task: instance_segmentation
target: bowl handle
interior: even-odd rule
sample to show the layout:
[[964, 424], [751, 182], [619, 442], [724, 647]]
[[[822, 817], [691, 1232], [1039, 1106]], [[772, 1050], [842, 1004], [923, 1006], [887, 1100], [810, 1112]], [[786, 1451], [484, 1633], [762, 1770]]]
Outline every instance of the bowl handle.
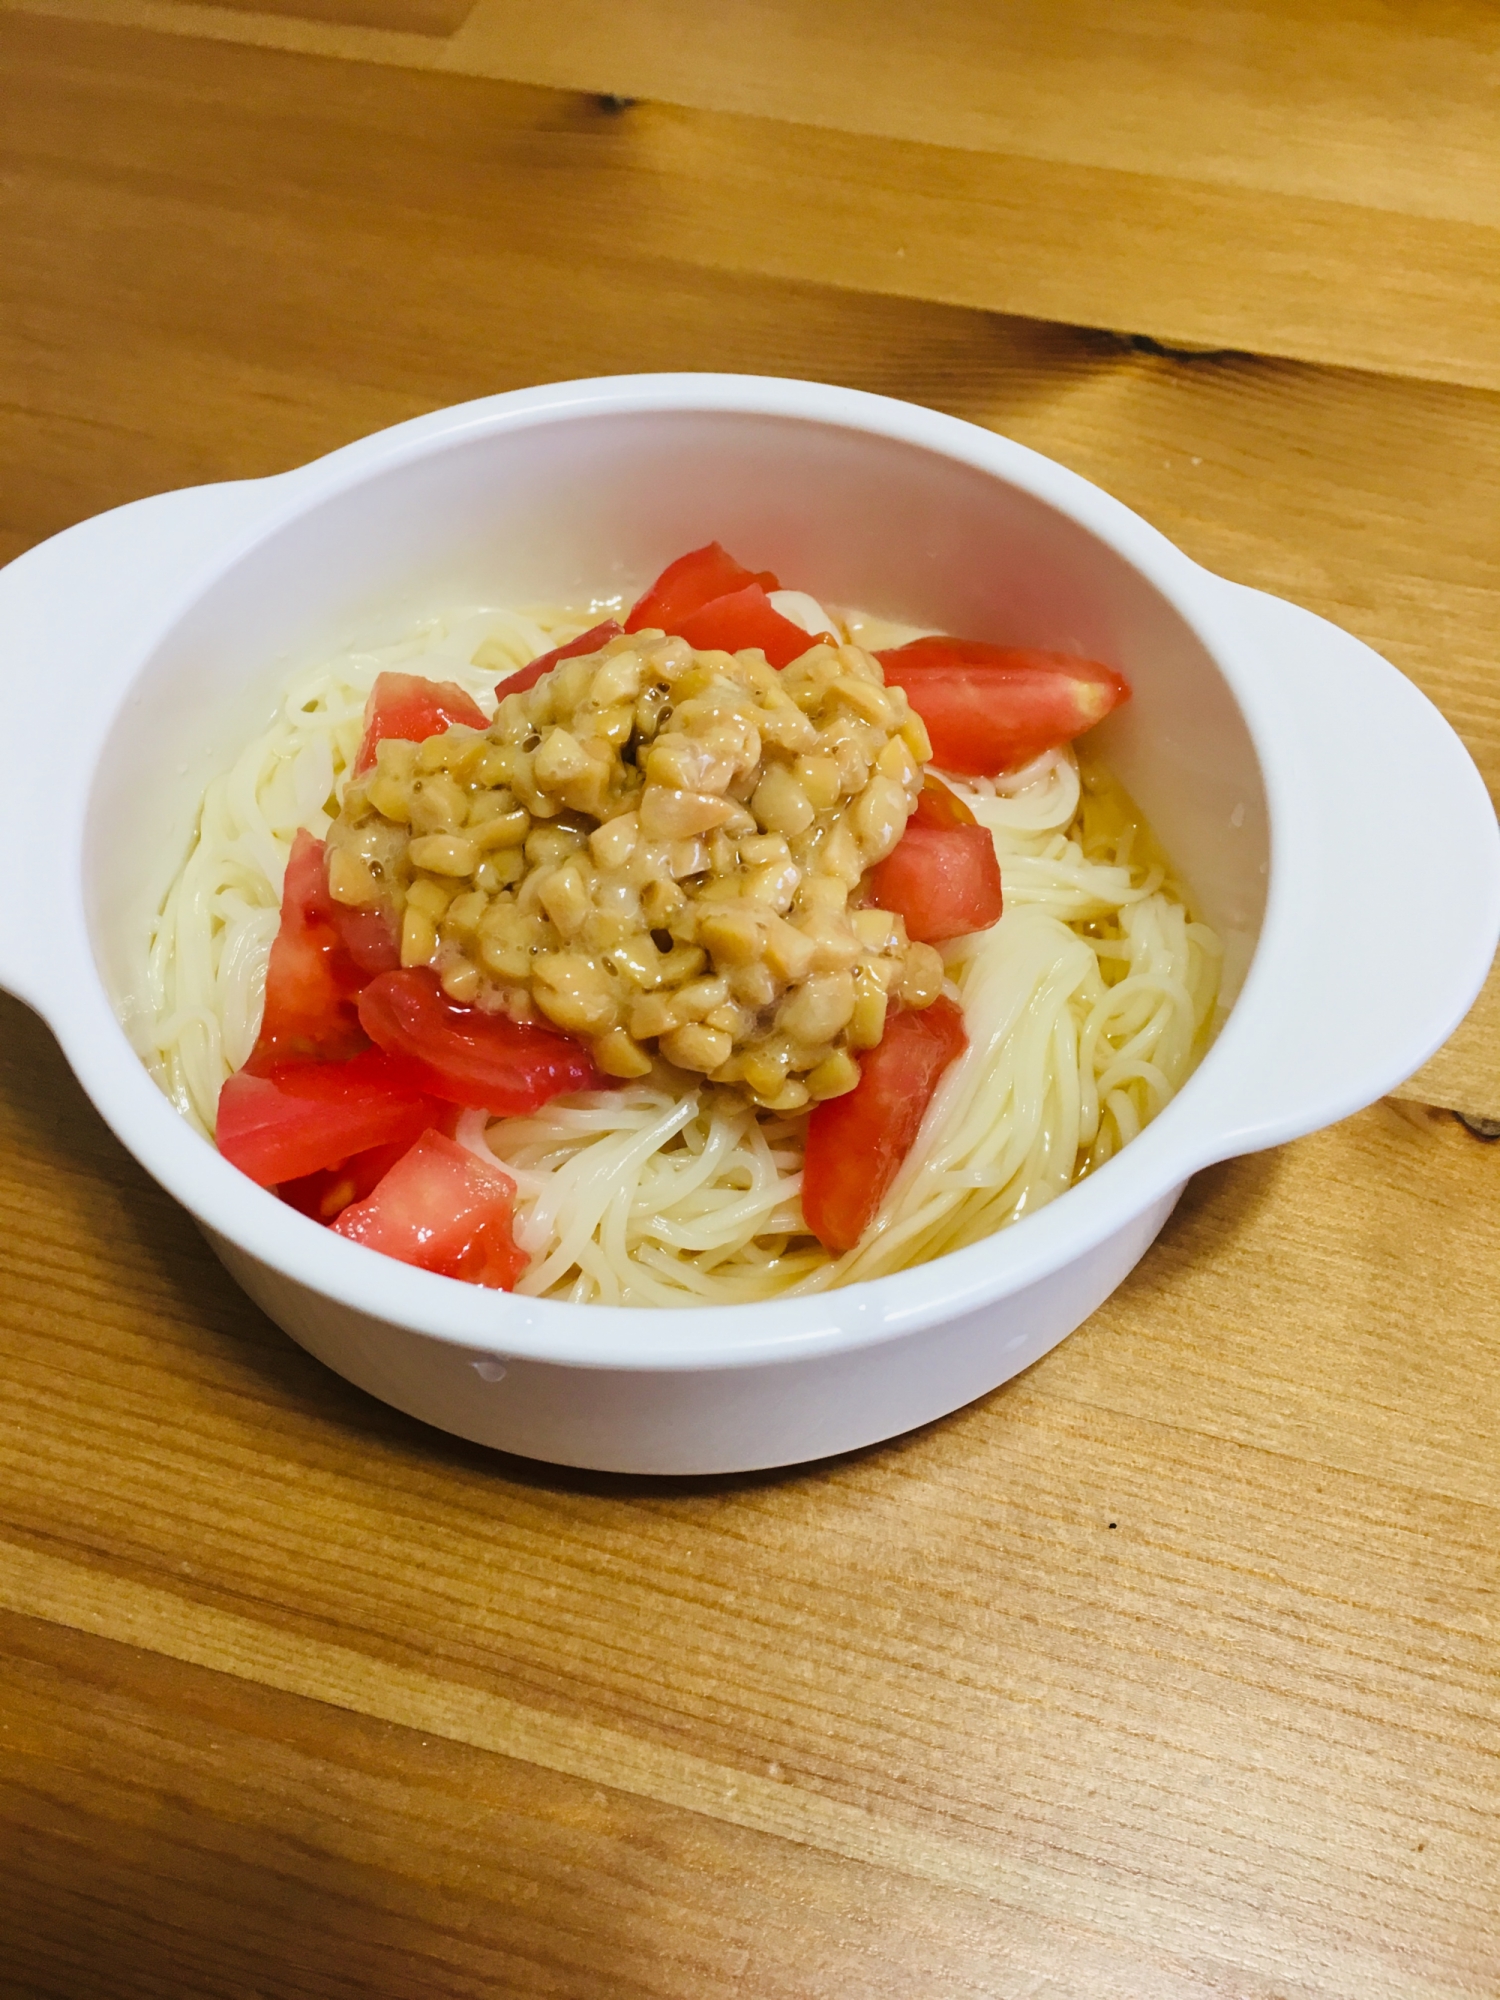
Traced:
[[1500, 935], [1500, 828], [1483, 780], [1460, 739], [1431, 702], [1391, 664], [1340, 627], [1284, 600], [1220, 580], [1254, 675], [1253, 708], [1287, 751], [1273, 810], [1272, 890], [1260, 952], [1246, 983], [1247, 997], [1274, 940], [1285, 996], [1246, 1011], [1250, 1033], [1237, 1033], [1234, 1014], [1201, 1073], [1200, 1111], [1217, 1136], [1204, 1162], [1277, 1144], [1338, 1120], [1389, 1092], [1422, 1065], [1459, 1025], [1485, 981]]
[[7, 853], [26, 857], [25, 868], [0, 871], [0, 987], [47, 1015], [47, 965], [54, 955], [37, 947], [69, 900], [63, 877], [69, 830], [54, 828], [57, 773], [54, 755], [61, 715], [79, 708], [117, 683], [121, 658], [130, 656], [203, 562], [269, 511], [280, 493], [281, 476], [174, 491], [144, 499], [86, 520], [29, 550], [0, 571], [0, 683], [4, 689], [10, 754], [6, 788], [0, 794], [0, 838]]

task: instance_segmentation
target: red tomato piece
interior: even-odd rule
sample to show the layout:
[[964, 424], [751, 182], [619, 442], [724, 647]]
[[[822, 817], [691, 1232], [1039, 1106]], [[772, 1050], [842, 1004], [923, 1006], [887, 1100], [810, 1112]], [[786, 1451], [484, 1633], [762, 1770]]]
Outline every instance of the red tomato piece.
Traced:
[[256, 1073], [244, 1068], [226, 1081], [219, 1097], [216, 1137], [220, 1153], [263, 1187], [298, 1180], [347, 1161], [351, 1155], [398, 1142], [408, 1147], [420, 1132], [443, 1116], [444, 1106], [424, 1091], [411, 1065], [369, 1048], [344, 1062], [283, 1062]]
[[[276, 1185], [276, 1192], [280, 1199], [323, 1224], [331, 1223], [344, 1207], [367, 1196], [413, 1142], [408, 1133], [393, 1142], [352, 1155], [335, 1166]], [[463, 1107], [433, 1100], [425, 1127], [453, 1138]], [[389, 1060], [400, 1065], [402, 1059], [395, 1058]]]
[[1100, 663], [1064, 654], [943, 638], [927, 638], [877, 653], [888, 683], [901, 685], [926, 726], [938, 765], [966, 775], [993, 775], [1018, 766], [1092, 728], [1132, 692], [1122, 676]]
[[440, 1132], [426, 1131], [378, 1183], [370, 1195], [344, 1208], [332, 1225], [335, 1231], [355, 1242], [429, 1271], [496, 1289], [511, 1290], [529, 1261], [513, 1239], [515, 1183], [496, 1163], [491, 1165]]
[[543, 1028], [526, 1025], [449, 1000], [430, 969], [413, 968], [382, 974], [364, 989], [359, 1002], [360, 1022], [377, 1046], [412, 1063], [423, 1089], [450, 1102], [482, 1108], [498, 1116], [527, 1114], [559, 1094], [604, 1087], [604, 1081], [584, 1044]]
[[358, 1021], [355, 995], [365, 979], [346, 944], [342, 922], [347, 914], [333, 900], [327, 889], [324, 845], [304, 829], [297, 832], [284, 880], [279, 928], [270, 952], [262, 1023], [248, 1067], [258, 1070], [290, 1058], [339, 1060], [369, 1045]]
[[740, 590], [720, 597], [678, 619], [671, 629], [697, 650], [720, 649], [731, 652], [760, 647], [772, 667], [782, 669], [820, 642], [774, 608], [760, 583], [753, 583]]
[[455, 681], [435, 681], [416, 675], [383, 671], [377, 678], [366, 703], [365, 730], [353, 770], [357, 777], [375, 765], [377, 744], [386, 737], [418, 742], [458, 724], [482, 730], [488, 727], [488, 719], [473, 700]]
[[498, 683], [495, 690], [497, 701], [509, 695], [526, 691], [561, 661], [599, 650], [609, 639], [623, 632], [625, 628], [616, 620], [611, 618], [597, 625], [567, 644], [535, 658], [524, 667]]
[[830, 1252], [838, 1255], [856, 1246], [872, 1221], [915, 1139], [941, 1076], [968, 1045], [961, 1008], [943, 995], [924, 1011], [900, 1011], [889, 1022], [881, 1043], [860, 1057], [861, 1080], [851, 1093], [819, 1103], [809, 1117], [801, 1203], [807, 1225]]
[[1002, 882], [994, 842], [988, 830], [975, 824], [940, 827], [918, 824], [914, 817], [898, 845], [870, 874], [872, 902], [903, 917], [909, 938], [931, 944], [990, 928], [1002, 915]]
[[393, 1165], [408, 1151], [412, 1141], [404, 1138], [357, 1153], [335, 1166], [276, 1184], [276, 1191], [280, 1199], [312, 1219], [328, 1225], [345, 1207], [368, 1196]]
[[924, 776], [923, 786], [908, 824], [908, 830], [914, 826], [945, 829], [978, 824], [973, 813], [964, 800], [929, 771]]
[[659, 629], [669, 633], [680, 633], [680, 619], [714, 600], [754, 584], [769, 592], [780, 588], [777, 577], [771, 572], [753, 573], [741, 566], [717, 541], [682, 556], [667, 567], [633, 607], [626, 620], [625, 630]]
[[391, 909], [386, 904], [354, 907], [331, 902], [333, 924], [353, 971], [348, 974], [356, 987], [379, 973], [397, 968], [400, 964], [399, 929]]

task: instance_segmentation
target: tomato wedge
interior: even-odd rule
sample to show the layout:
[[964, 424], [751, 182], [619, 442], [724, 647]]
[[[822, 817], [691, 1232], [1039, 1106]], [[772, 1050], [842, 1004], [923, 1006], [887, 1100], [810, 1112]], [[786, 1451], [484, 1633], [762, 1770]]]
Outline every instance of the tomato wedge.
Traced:
[[378, 743], [386, 737], [418, 742], [458, 724], [482, 730], [488, 727], [488, 719], [464, 689], [453, 681], [435, 681], [416, 675], [383, 671], [377, 678], [366, 703], [364, 733], [352, 773], [357, 777], [374, 766]]
[[333, 902], [331, 921], [347, 959], [347, 969], [341, 966], [339, 975], [349, 979], [356, 988], [378, 973], [397, 968], [400, 964], [399, 929], [392, 910], [385, 904], [354, 907]]
[[781, 588], [773, 572], [752, 573], [737, 562], [717, 541], [682, 556], [668, 566], [631, 609], [625, 623], [625, 630], [659, 629], [669, 633], [680, 633], [680, 620], [714, 600], [756, 584], [766, 593]]
[[609, 639], [622, 633], [625, 628], [616, 620], [611, 618], [597, 625], [570, 642], [532, 660], [524, 667], [498, 683], [495, 690], [497, 701], [509, 695], [526, 691], [561, 661], [599, 650]]
[[510, 1290], [530, 1261], [513, 1240], [515, 1182], [496, 1164], [490, 1165], [440, 1132], [429, 1130], [392, 1166], [368, 1196], [344, 1208], [331, 1227], [349, 1239], [423, 1269], [492, 1288]]
[[333, 900], [327, 889], [324, 845], [303, 828], [296, 835], [284, 880], [279, 927], [269, 955], [262, 1023], [248, 1066], [257, 1070], [294, 1057], [339, 1060], [369, 1045], [359, 1025], [355, 997], [365, 975], [348, 949], [343, 920], [346, 914]]
[[404, 1137], [393, 1142], [360, 1151], [337, 1165], [276, 1184], [276, 1193], [281, 1200], [320, 1223], [330, 1224], [345, 1207], [368, 1196], [388, 1171], [407, 1152], [414, 1141]]
[[1100, 663], [1060, 653], [933, 636], [877, 653], [888, 683], [901, 685], [927, 728], [938, 765], [965, 775], [992, 775], [1012, 769], [1092, 728], [1132, 692], [1122, 676]]
[[913, 826], [944, 830], [974, 826], [977, 822], [971, 809], [959, 795], [928, 770], [924, 775], [924, 782], [908, 824], [908, 831]]
[[934, 944], [991, 928], [1003, 912], [1001, 877], [993, 839], [986, 829], [976, 826], [942, 829], [911, 824], [893, 852], [871, 872], [870, 897], [877, 906], [902, 915], [910, 939]]
[[450, 1102], [482, 1108], [497, 1116], [525, 1114], [562, 1093], [605, 1087], [585, 1045], [546, 1029], [525, 1025], [449, 1000], [429, 968], [413, 968], [382, 974], [365, 988], [358, 1003], [361, 1025], [380, 1048], [411, 1063], [422, 1088]]
[[967, 805], [949, 788], [929, 774], [899, 845], [870, 873], [870, 892], [874, 904], [903, 916], [909, 938], [934, 944], [989, 928], [1000, 918], [1003, 906], [1001, 877], [994, 842], [987, 830], [977, 824]]
[[860, 1058], [861, 1078], [853, 1092], [817, 1104], [808, 1123], [802, 1191], [803, 1214], [809, 1228], [832, 1254], [840, 1254], [856, 1246], [870, 1225], [914, 1141], [941, 1076], [968, 1045], [961, 1008], [943, 995], [924, 1011], [903, 1011], [892, 1016], [881, 1043]]
[[399, 1143], [404, 1147], [443, 1115], [446, 1106], [424, 1091], [411, 1065], [369, 1048], [344, 1062], [283, 1062], [257, 1073], [245, 1068], [226, 1080], [219, 1097], [216, 1137], [221, 1154], [261, 1186], [302, 1179], [369, 1149]]
[[740, 590], [715, 599], [677, 620], [671, 629], [697, 650], [720, 649], [731, 652], [760, 647], [772, 667], [782, 669], [820, 642], [775, 609], [760, 583], [753, 583]]

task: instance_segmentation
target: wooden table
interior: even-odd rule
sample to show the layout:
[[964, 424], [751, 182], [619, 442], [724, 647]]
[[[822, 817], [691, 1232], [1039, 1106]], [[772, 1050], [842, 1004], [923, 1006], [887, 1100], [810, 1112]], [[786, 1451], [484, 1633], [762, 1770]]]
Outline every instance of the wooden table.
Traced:
[[[1019, 1381], [940, 1425], [840, 1462], [772, 1476], [662, 1483], [556, 1473], [429, 1433], [328, 1376], [257, 1314], [92, 1113], [39, 1023], [1, 1002], [0, 1993], [56, 2000], [492, 1996], [1169, 2000], [1475, 2000], [1500, 1993], [1500, 1704], [1496, 1662], [1500, 1308], [1500, 998], [1493, 989], [1456, 1041], [1394, 1102], [1299, 1144], [1201, 1174], [1154, 1252], [1094, 1320]], [[1386, 652], [1443, 706], [1500, 792], [1500, 137], [1500, 22], [1480, 0], [1404, 10], [1365, 0], [1066, 5], [828, 0], [475, 0], [25, 0], [0, 13], [0, 557], [99, 509], [169, 486], [270, 472], [406, 415], [492, 389], [597, 371], [709, 366], [817, 376], [929, 402], [1024, 439], [1105, 484], [1209, 565], [1333, 615]]]

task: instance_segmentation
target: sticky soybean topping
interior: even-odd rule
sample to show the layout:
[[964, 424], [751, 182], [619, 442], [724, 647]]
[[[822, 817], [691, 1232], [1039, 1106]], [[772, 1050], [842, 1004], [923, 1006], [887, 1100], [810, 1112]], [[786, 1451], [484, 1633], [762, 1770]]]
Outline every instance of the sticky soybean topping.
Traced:
[[851, 1090], [858, 1080], [857, 1053], [880, 1043], [888, 1007], [926, 1008], [943, 983], [938, 953], [908, 939], [900, 916], [862, 904], [862, 878], [897, 846], [920, 791], [930, 746], [922, 721], [865, 650], [819, 643], [779, 673], [759, 653], [695, 651], [685, 640], [646, 630], [612, 637], [596, 652], [564, 660], [529, 689], [505, 696], [487, 730], [455, 726], [420, 743], [382, 740], [372, 769], [350, 783], [327, 842], [329, 892], [346, 906], [389, 905], [399, 921], [402, 964], [432, 966], [450, 997], [522, 1020], [543, 1019], [589, 1043], [599, 1068], [622, 1079], [648, 1073], [655, 1052], [782, 1113]]

